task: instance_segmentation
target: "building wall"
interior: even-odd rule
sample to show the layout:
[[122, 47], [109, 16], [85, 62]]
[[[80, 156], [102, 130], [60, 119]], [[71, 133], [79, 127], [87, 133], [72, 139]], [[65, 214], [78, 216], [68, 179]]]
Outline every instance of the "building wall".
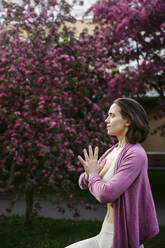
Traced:
[[148, 117], [150, 128], [150, 133], [147, 138], [145, 142], [143, 142], [143, 145], [147, 152], [148, 151], [161, 152], [165, 152], [165, 136], [161, 136], [159, 130], [157, 133], [153, 134], [150, 134], [154, 131], [153, 130], [157, 128], [164, 123], [165, 123], [165, 116], [164, 118], [160, 118], [159, 115], [158, 102], [158, 98], [149, 97], [146, 99], [141, 99], [141, 101], [139, 101], [143, 106], [145, 109], [148, 115]]
[[84, 29], [89, 29], [87, 30], [91, 33], [93, 33], [94, 27], [94, 26], [91, 22], [91, 20], [86, 20], [83, 22], [80, 20], [79, 20], [75, 23], [77, 24], [72, 24], [68, 23], [67, 26], [73, 28], [75, 28], [75, 34], [78, 36], [83, 30]]
[[[146, 140], [143, 144], [143, 145], [147, 152], [148, 151], [161, 152], [165, 152], [165, 137], [162, 136], [161, 137], [159, 132], [157, 132], [157, 133], [153, 135], [149, 134], [148, 138]], [[164, 122], [165, 124], [165, 118], [157, 120], [155, 120], [152, 118], [150, 118], [149, 123], [150, 123], [150, 127], [153, 128], [157, 127]]]

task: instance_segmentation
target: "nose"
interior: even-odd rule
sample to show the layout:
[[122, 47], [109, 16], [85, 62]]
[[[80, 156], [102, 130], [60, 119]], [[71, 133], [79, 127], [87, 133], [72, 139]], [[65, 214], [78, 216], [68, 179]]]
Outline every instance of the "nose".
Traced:
[[110, 121], [109, 117], [108, 116], [105, 120], [105, 122], [107, 125]]

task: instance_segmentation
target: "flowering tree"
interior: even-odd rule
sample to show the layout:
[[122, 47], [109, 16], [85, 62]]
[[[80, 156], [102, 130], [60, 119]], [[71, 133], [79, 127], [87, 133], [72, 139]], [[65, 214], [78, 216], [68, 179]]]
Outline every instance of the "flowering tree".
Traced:
[[[99, 144], [103, 147], [109, 142], [104, 136], [104, 110], [109, 104], [107, 92], [107, 83], [110, 79], [111, 62], [104, 46], [101, 45], [103, 36], [96, 34], [97, 41], [85, 29], [77, 39], [72, 29], [68, 28], [67, 23], [76, 21], [70, 14], [70, 7], [65, 0], [60, 1], [52, 0], [45, 1], [41, 0], [24, 0], [21, 5], [3, 0], [5, 12], [1, 26], [0, 41], [0, 133], [1, 140], [0, 147], [0, 192], [18, 192], [18, 190], [25, 192], [26, 204], [26, 223], [30, 222], [33, 209], [33, 197], [35, 193], [39, 193], [48, 185], [52, 187], [56, 194], [67, 195], [72, 198], [72, 193], [77, 184], [77, 177], [82, 169], [77, 160], [77, 156], [88, 143]], [[15, 200], [13, 200], [8, 210], [10, 211]], [[67, 206], [72, 210], [72, 205]]]
[[[165, 115], [164, 111], [165, 103], [165, 0], [121, 0], [117, 1], [111, 0], [102, 0], [104, 1], [99, 1], [88, 11], [93, 11], [94, 15], [94, 21], [98, 26], [99, 32], [103, 35], [104, 45], [107, 49], [110, 57], [113, 62], [116, 63], [116, 71], [112, 75], [111, 79], [108, 84], [110, 94], [116, 95], [116, 97], [123, 95], [132, 96], [144, 95], [148, 90], [155, 90], [159, 96], [157, 107], [158, 105], [160, 116]], [[161, 127], [161, 134], [165, 135], [165, 123]]]
[[[77, 37], [74, 32], [67, 24], [76, 22], [70, 13], [70, 7], [65, 0], [58, 1], [54, 0], [24, 0], [21, 5], [3, 1], [4, 8], [6, 9], [1, 26], [0, 39], [0, 133], [1, 140], [0, 149], [0, 192], [8, 191], [15, 192], [19, 190], [25, 192], [26, 202], [26, 222], [30, 222], [33, 206], [33, 197], [35, 193], [39, 193], [48, 185], [52, 187], [59, 200], [62, 195], [66, 195], [73, 199], [73, 193], [77, 183], [77, 178], [82, 169], [77, 160], [77, 155], [90, 143], [94, 145], [99, 144], [102, 153], [109, 141], [104, 126], [105, 113], [108, 109], [111, 100], [119, 96], [143, 93], [152, 88], [158, 91], [162, 99], [164, 99], [164, 38], [165, 33], [164, 16], [164, 1], [153, 0], [137, 1], [120, 0], [116, 2], [111, 0], [98, 2], [90, 11], [94, 11], [94, 22], [96, 26], [94, 33], [90, 35], [86, 29]], [[131, 61], [137, 62], [135, 67], [130, 66]], [[75, 215], [79, 214], [75, 206]], [[13, 199], [11, 206], [15, 203]], [[67, 206], [72, 209], [72, 205]]]

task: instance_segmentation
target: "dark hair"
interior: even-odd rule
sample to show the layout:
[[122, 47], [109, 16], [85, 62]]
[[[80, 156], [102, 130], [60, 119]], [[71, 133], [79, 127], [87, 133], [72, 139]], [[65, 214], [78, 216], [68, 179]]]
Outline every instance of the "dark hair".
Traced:
[[128, 142], [132, 144], [139, 143], [143, 142], [146, 138], [149, 132], [149, 125], [146, 112], [139, 102], [131, 98], [117, 98], [113, 103], [117, 104], [120, 108], [121, 115], [125, 118], [129, 120], [131, 123], [129, 127], [128, 131], [126, 135]]

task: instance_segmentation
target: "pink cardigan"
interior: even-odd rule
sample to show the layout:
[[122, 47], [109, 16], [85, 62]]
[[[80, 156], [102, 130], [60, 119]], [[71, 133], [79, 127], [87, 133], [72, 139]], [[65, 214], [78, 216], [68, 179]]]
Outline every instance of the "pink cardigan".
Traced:
[[[98, 175], [94, 175], [89, 178], [89, 182], [86, 181], [85, 177], [85, 173], [82, 173], [79, 178], [79, 185], [81, 189], [89, 188], [92, 195], [101, 203], [113, 202], [114, 208], [114, 233], [113, 248], [138, 248], [146, 241], [159, 233], [159, 227], [153, 199], [148, 176], [148, 162], [146, 152], [140, 144], [131, 144], [127, 143], [121, 152], [115, 164], [114, 176], [112, 178], [109, 182], [104, 182]], [[117, 144], [116, 145], [107, 150], [100, 159], [100, 163]]]

